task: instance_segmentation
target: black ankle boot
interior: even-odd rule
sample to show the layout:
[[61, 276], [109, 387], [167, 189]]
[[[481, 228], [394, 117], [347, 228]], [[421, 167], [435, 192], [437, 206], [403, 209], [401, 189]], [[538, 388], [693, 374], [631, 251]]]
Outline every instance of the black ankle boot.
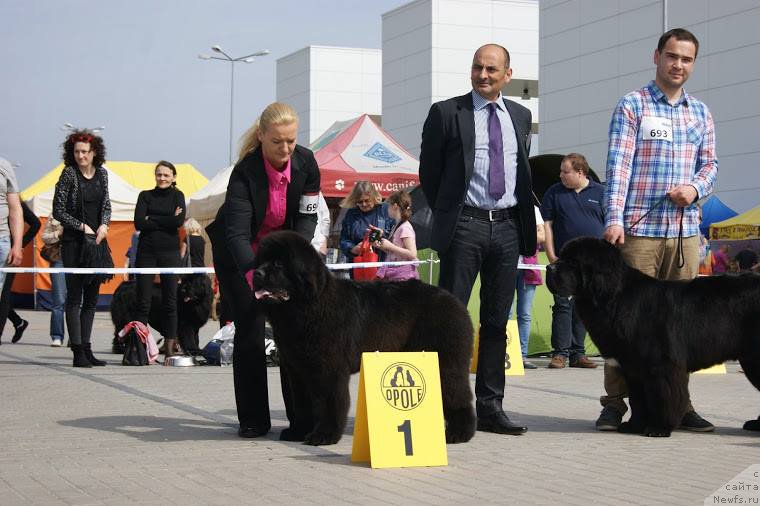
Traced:
[[92, 365], [85, 355], [82, 345], [71, 344], [71, 348], [73, 355], [73, 367], [91, 368]]
[[94, 357], [91, 348], [91, 343], [87, 343], [82, 345], [83, 350], [86, 358], [92, 366], [105, 366], [106, 362], [98, 359]]

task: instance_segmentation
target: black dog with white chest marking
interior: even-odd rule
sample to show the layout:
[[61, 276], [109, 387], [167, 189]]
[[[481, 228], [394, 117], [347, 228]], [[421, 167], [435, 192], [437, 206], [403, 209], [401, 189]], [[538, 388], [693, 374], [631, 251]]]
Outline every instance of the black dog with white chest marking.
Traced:
[[[760, 390], [760, 276], [752, 274], [703, 277], [688, 281], [666, 281], [654, 279], [627, 265], [618, 249], [605, 241], [592, 238], [580, 238], [567, 243], [560, 253], [558, 261], [547, 269], [547, 285], [551, 292], [563, 296], [574, 296], [576, 310], [602, 355], [617, 360], [628, 385], [631, 411], [631, 419], [620, 426], [619, 431], [667, 437], [679, 423], [686, 409], [688, 400], [688, 373], [731, 360], [739, 360], [749, 381]], [[743, 427], [749, 430], [760, 430], [760, 420], [749, 420]]]
[[350, 400], [348, 387], [350, 375], [359, 371], [362, 352], [434, 351], [438, 352], [447, 443], [468, 442], [474, 434], [476, 423], [469, 377], [469, 366], [473, 343], [473, 328], [467, 309], [448, 292], [417, 280], [398, 282], [356, 282], [333, 277], [309, 242], [294, 232], [280, 231], [266, 236], [259, 245], [253, 279], [256, 297], [263, 301], [264, 311], [271, 324], [283, 367], [290, 383], [295, 414], [290, 426], [281, 433], [281, 439], [305, 442], [312, 445], [334, 444], [341, 438], [346, 424]]

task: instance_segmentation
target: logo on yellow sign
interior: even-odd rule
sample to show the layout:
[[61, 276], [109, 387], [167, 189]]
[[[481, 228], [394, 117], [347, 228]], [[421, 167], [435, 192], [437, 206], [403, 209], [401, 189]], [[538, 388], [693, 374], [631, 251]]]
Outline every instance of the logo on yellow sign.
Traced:
[[424, 376], [421, 371], [411, 364], [402, 362], [389, 365], [383, 373], [381, 380], [381, 389], [383, 397], [392, 408], [403, 411], [407, 411], [417, 408], [423, 401], [426, 393]]

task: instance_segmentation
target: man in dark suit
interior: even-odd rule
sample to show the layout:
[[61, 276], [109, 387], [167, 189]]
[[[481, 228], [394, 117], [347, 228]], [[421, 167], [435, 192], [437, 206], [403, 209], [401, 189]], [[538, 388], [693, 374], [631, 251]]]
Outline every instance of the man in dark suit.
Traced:
[[536, 228], [528, 160], [532, 116], [528, 109], [502, 97], [501, 90], [509, 83], [512, 73], [508, 51], [500, 45], [488, 44], [478, 49], [473, 58], [471, 71], [472, 93], [433, 104], [423, 127], [419, 172], [422, 188], [433, 212], [432, 247], [437, 250], [441, 260], [439, 284], [467, 305], [477, 274], [481, 275], [480, 335], [475, 393], [479, 430], [504, 434], [522, 434], [528, 429], [512, 423], [502, 408], [505, 381], [506, 325], [515, 287], [518, 255], [534, 255], [536, 246]]

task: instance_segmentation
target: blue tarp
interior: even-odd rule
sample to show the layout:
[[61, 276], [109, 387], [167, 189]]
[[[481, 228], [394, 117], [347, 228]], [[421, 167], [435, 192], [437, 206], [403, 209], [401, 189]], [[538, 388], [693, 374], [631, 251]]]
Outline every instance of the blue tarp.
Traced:
[[706, 199], [702, 206], [702, 220], [700, 226], [700, 230], [705, 237], [709, 237], [709, 230], [710, 224], [728, 219], [738, 215], [738, 213], [727, 206], [714, 194]]

